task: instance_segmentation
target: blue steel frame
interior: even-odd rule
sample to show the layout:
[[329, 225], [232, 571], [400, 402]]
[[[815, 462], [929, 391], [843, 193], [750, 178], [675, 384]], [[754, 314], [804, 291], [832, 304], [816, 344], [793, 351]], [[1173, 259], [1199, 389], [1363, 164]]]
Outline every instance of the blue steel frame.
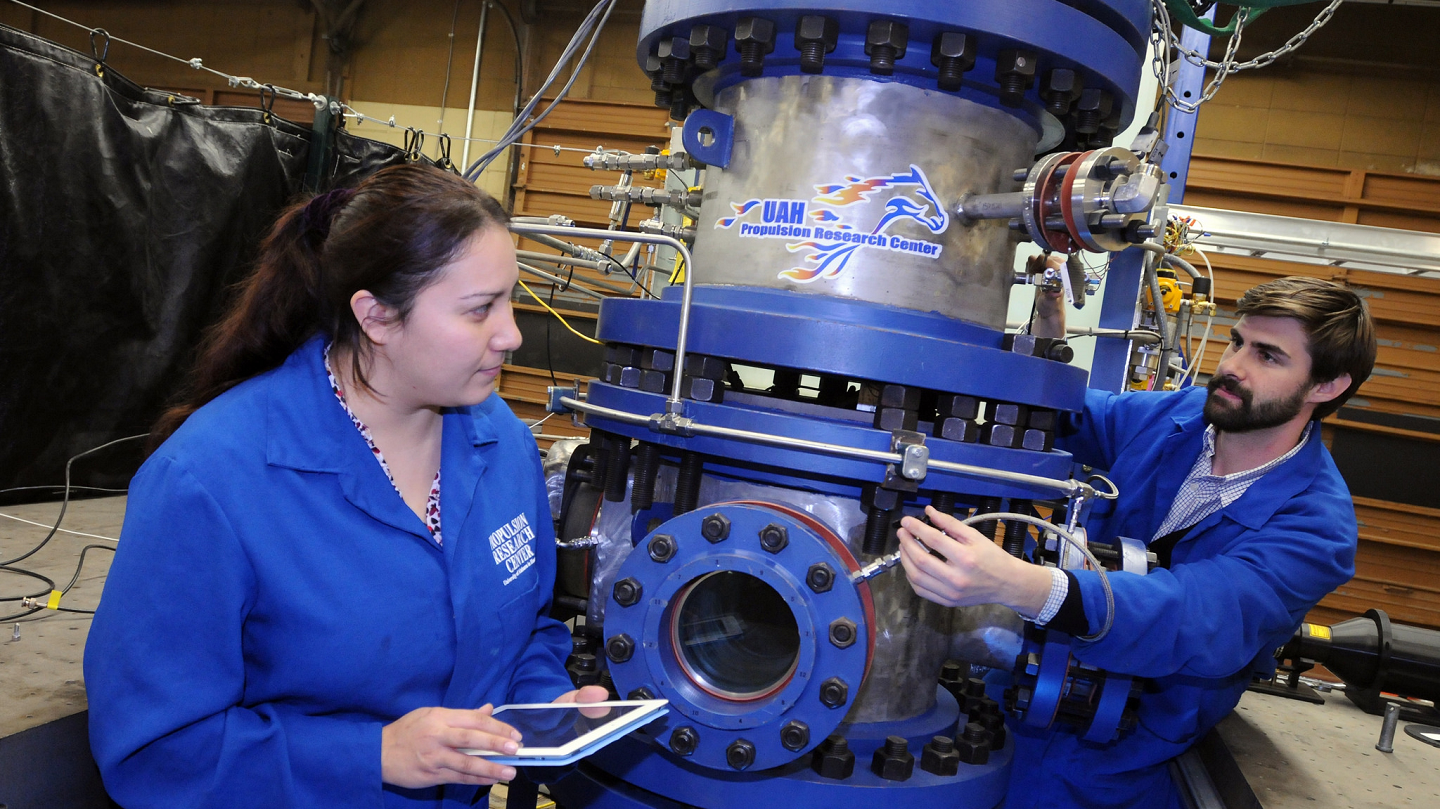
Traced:
[[[1144, 252], [1131, 248], [1115, 256], [1108, 272], [1099, 328], [1129, 330], [1135, 326], [1142, 281]], [[1166, 150], [1160, 165], [1170, 185], [1169, 204], [1180, 204], [1183, 199], [1193, 145], [1194, 125], [1199, 113], [1183, 113], [1171, 107], [1167, 116], [1164, 140]], [[1092, 364], [1089, 387], [1117, 392], [1125, 390], [1128, 386], [1132, 341], [1123, 340], [1098, 338]], [[1205, 70], [1182, 59], [1174, 90], [1183, 98], [1199, 98], [1203, 88]], [[1182, 33], [1182, 43], [1202, 53], [1206, 52], [1210, 38], [1208, 34], [1187, 28]], [[1213, 19], [1213, 9], [1206, 15]]]

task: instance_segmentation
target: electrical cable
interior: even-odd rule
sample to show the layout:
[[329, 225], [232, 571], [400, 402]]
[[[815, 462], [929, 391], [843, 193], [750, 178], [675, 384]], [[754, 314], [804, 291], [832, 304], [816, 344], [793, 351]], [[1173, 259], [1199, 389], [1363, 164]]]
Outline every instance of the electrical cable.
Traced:
[[580, 332], [570, 325], [562, 315], [552, 307], [543, 299], [534, 293], [523, 281], [517, 279], [517, 282], [521, 288], [543, 307], [571, 332], [585, 341], [598, 345], [603, 345], [603, 342], [595, 339]]
[[60, 512], [53, 527], [42, 541], [29, 551], [17, 557], [0, 561], [0, 566], [9, 566], [29, 558], [42, 549], [55, 535], [59, 530], [68, 507], [71, 485], [71, 469], [75, 461], [79, 459], [120, 443], [146, 438], [150, 434], [146, 433], [125, 437], [108, 442], [75, 455], [68, 460], [65, 469], [65, 491]]

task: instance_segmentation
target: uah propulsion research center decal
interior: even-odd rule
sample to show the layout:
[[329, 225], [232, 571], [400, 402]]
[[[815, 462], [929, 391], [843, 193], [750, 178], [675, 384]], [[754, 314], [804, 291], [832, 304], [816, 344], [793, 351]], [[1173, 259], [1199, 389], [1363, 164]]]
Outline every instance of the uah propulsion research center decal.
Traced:
[[[949, 220], [921, 168], [912, 164], [908, 171], [873, 177], [846, 176], [843, 182], [814, 186], [818, 194], [809, 200], [775, 199], [754, 199], [730, 203], [735, 215], [718, 219], [714, 228], [732, 230], [741, 238], [794, 240], [785, 246], [793, 253], [802, 253], [803, 265], [782, 270], [777, 277], [803, 283], [840, 277], [852, 257], [860, 250], [880, 250], [936, 260], [944, 248], [938, 242], [889, 234], [887, 230], [896, 222], [912, 219], [937, 236], [946, 230]], [[875, 207], [882, 200], [881, 212], [873, 225], [867, 225]], [[881, 192], [896, 192], [885, 198]], [[758, 210], [759, 218], [749, 216]]]

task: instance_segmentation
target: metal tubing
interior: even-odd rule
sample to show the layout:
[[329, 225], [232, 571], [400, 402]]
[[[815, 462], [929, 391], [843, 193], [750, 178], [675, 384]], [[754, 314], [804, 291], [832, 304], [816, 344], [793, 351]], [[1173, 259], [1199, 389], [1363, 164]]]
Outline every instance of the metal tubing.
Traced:
[[[612, 292], [620, 296], [629, 296], [632, 291], [597, 280], [589, 280], [589, 284], [595, 287]], [[547, 259], [535, 259], [556, 267], [557, 269], [570, 263], [562, 257], [551, 257]], [[550, 280], [555, 281], [563, 285], [567, 283], [565, 279], [555, 276], [549, 276]], [[532, 272], [545, 273], [522, 263], [522, 267]], [[569, 286], [578, 288], [581, 286], [571, 281]], [[603, 299], [607, 296], [596, 296]]]
[[[687, 419], [683, 429], [690, 433], [699, 434], [820, 453], [882, 463], [901, 464], [904, 460], [902, 454], [800, 439], [790, 437], [702, 424]], [[937, 460], [931, 457], [927, 468], [947, 472], [1052, 489], [1073, 496], [1079, 494], [1087, 499], [1097, 497], [1096, 491], [1089, 484], [1071, 479], [1060, 480], [960, 463]], [[570, 397], [560, 397], [561, 404], [576, 411], [630, 424], [650, 426], [660, 421], [660, 415], [648, 416], [590, 404]]]
[[[684, 277], [679, 326], [675, 354], [675, 369], [683, 371], [684, 367], [693, 289], [694, 263], [691, 251], [682, 241], [663, 235], [578, 227], [563, 227], [523, 223], [511, 223], [510, 230], [515, 233], [525, 235], [539, 234], [558, 235], [636, 242], [669, 246], [681, 254], [686, 267]], [[684, 374], [677, 373], [673, 375], [671, 393], [667, 403], [667, 412], [674, 414], [683, 414], [683, 400], [680, 393]]]
[[[602, 263], [573, 257], [542, 253], [536, 251], [516, 250], [517, 258], [530, 261], [543, 261], [559, 265], [572, 265], [598, 271], [602, 270]], [[614, 267], [606, 263], [604, 267]]]
[[568, 282], [564, 279], [533, 267], [522, 262], [517, 262], [517, 266], [521, 269], [543, 279], [547, 280], [565, 287], [578, 293], [602, 300], [608, 297], [575, 283]]
[[472, 133], [478, 85], [478, 78], [481, 61], [483, 42], [487, 21], [490, 2], [486, 0], [482, 5], [482, 9], [478, 32], [472, 72], [472, 83], [469, 96], [462, 157], [460, 165], [464, 167], [469, 165], [468, 158]]

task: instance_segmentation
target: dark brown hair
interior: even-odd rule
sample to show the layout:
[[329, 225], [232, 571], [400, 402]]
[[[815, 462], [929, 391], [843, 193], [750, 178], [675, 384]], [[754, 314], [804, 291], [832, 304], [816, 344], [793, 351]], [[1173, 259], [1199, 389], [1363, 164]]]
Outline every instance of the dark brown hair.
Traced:
[[1298, 320], [1306, 332], [1311, 363], [1310, 378], [1312, 385], [1328, 382], [1348, 373], [1352, 379], [1349, 387], [1339, 397], [1316, 406], [1312, 418], [1318, 420], [1335, 413], [1359, 388], [1368, 378], [1373, 370], [1377, 349], [1374, 326], [1365, 301], [1352, 290], [1342, 285], [1322, 279], [1292, 276], [1278, 279], [1252, 288], [1239, 299], [1236, 316], [1248, 315], [1292, 318]]
[[419, 163], [386, 168], [361, 181], [353, 190], [335, 190], [295, 204], [283, 211], [262, 243], [254, 271], [241, 283], [233, 306], [204, 336], [195, 365], [178, 401], [163, 414], [149, 436], [152, 450], [170, 436], [195, 410], [241, 382], [276, 367], [315, 333], [322, 333], [352, 356], [352, 374], [359, 385], [366, 385], [362, 367], [372, 347], [350, 309], [350, 299], [358, 290], [367, 290], [405, 321], [417, 296], [478, 232], [487, 227], [505, 227], [509, 217], [495, 199], [455, 174]]

